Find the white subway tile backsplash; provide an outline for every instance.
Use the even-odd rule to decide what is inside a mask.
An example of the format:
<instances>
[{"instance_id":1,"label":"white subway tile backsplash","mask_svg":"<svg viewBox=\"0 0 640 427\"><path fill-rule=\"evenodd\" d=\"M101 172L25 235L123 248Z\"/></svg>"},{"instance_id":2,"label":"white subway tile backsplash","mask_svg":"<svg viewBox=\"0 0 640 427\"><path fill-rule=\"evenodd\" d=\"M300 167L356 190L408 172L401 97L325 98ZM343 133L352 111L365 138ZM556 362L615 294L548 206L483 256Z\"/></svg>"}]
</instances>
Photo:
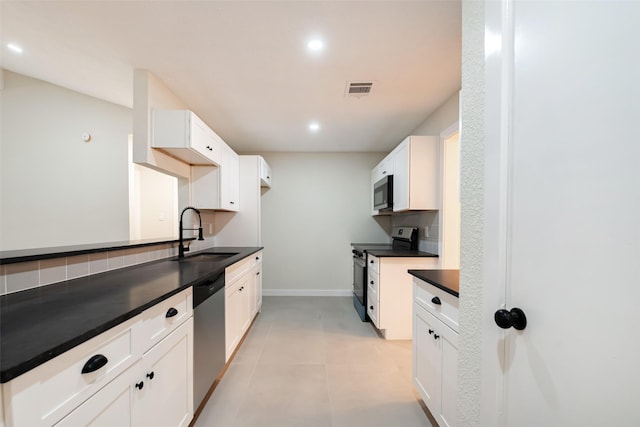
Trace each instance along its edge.
<instances>
[{"instance_id":1,"label":"white subway tile backsplash","mask_svg":"<svg viewBox=\"0 0 640 427\"><path fill-rule=\"evenodd\" d=\"M32 288L39 286L39 265L38 261L33 261L27 262L6 265L6 287L7 293L10 293Z\"/></svg>"},{"instance_id":2,"label":"white subway tile backsplash","mask_svg":"<svg viewBox=\"0 0 640 427\"><path fill-rule=\"evenodd\" d=\"M132 249L127 249L123 251L123 254L124 266L130 266L138 264L138 256L137 249L135 248L130 248Z\"/></svg>"},{"instance_id":3,"label":"white subway tile backsplash","mask_svg":"<svg viewBox=\"0 0 640 427\"><path fill-rule=\"evenodd\" d=\"M89 254L89 274L95 274L107 271L108 269L108 254L105 252L100 252L98 253L93 253Z\"/></svg>"},{"instance_id":4,"label":"white subway tile backsplash","mask_svg":"<svg viewBox=\"0 0 640 427\"><path fill-rule=\"evenodd\" d=\"M40 274L39 285L46 285L67 280L67 269L66 258L55 258L53 259L40 260L39 264Z\"/></svg>"},{"instance_id":5,"label":"white subway tile backsplash","mask_svg":"<svg viewBox=\"0 0 640 427\"><path fill-rule=\"evenodd\" d=\"M6 269L5 265L0 265L0 295L3 295L7 293L6 288L6 275L5 271Z\"/></svg>"},{"instance_id":6,"label":"white subway tile backsplash","mask_svg":"<svg viewBox=\"0 0 640 427\"><path fill-rule=\"evenodd\" d=\"M153 247L141 247L136 249L138 257L138 264L147 262L151 260L150 255L150 251L151 251Z\"/></svg>"},{"instance_id":7,"label":"white subway tile backsplash","mask_svg":"<svg viewBox=\"0 0 640 427\"><path fill-rule=\"evenodd\" d=\"M86 254L70 257L66 258L67 264L67 280L76 279L74 278L83 277L89 275L89 256Z\"/></svg>"},{"instance_id":8,"label":"white subway tile backsplash","mask_svg":"<svg viewBox=\"0 0 640 427\"><path fill-rule=\"evenodd\" d=\"M116 250L114 251L108 251L108 269L111 270L118 269L124 267L124 250Z\"/></svg>"},{"instance_id":9,"label":"white subway tile backsplash","mask_svg":"<svg viewBox=\"0 0 640 427\"><path fill-rule=\"evenodd\" d=\"M125 249L66 257L54 258L45 260L2 265L0 267L0 295L40 286L47 285L90 275L156 260L177 256L177 245L166 244L164 245Z\"/></svg>"},{"instance_id":10,"label":"white subway tile backsplash","mask_svg":"<svg viewBox=\"0 0 640 427\"><path fill-rule=\"evenodd\" d=\"M156 246L154 250L150 252L150 256L151 260L157 260L166 258L169 256L168 245L159 245L161 246Z\"/></svg>"}]
</instances>

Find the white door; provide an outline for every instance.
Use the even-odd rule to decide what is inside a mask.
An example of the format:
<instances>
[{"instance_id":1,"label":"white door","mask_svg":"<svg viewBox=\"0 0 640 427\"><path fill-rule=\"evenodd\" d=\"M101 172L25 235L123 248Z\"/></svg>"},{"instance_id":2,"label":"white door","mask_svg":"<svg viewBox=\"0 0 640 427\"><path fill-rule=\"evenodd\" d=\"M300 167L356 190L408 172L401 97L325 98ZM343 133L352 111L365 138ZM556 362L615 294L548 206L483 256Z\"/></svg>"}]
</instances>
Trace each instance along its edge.
<instances>
[{"instance_id":1,"label":"white door","mask_svg":"<svg viewBox=\"0 0 640 427\"><path fill-rule=\"evenodd\" d=\"M640 2L588 1L504 1L487 4L485 33L487 85L485 184L484 324L482 425L515 427L640 426L640 140ZM528 321L525 330L499 329L492 318L502 303L508 311L515 306L523 309ZM502 42L502 51L492 44Z\"/></svg>"}]
</instances>

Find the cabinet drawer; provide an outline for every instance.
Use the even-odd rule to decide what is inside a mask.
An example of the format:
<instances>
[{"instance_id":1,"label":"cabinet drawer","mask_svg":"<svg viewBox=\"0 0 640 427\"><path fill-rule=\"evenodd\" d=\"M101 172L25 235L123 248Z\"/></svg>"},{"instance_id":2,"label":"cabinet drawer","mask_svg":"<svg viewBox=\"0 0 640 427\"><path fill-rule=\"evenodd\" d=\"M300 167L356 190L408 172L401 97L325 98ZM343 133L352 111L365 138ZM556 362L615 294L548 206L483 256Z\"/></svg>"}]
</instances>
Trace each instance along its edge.
<instances>
[{"instance_id":1,"label":"cabinet drawer","mask_svg":"<svg viewBox=\"0 0 640 427\"><path fill-rule=\"evenodd\" d=\"M230 284L245 274L249 272L256 264L256 263L261 262L262 257L261 252L247 256L247 257L233 264L225 269L225 280L226 284Z\"/></svg>"},{"instance_id":2,"label":"cabinet drawer","mask_svg":"<svg viewBox=\"0 0 640 427\"><path fill-rule=\"evenodd\" d=\"M74 348L3 385L4 402L6 411L5 418L7 427L36 426L49 426L54 424L76 407L124 371L138 359L133 347L132 319ZM95 361L102 359L106 357L106 364L97 363L97 369L83 374L83 370L91 359Z\"/></svg>"},{"instance_id":3,"label":"cabinet drawer","mask_svg":"<svg viewBox=\"0 0 640 427\"><path fill-rule=\"evenodd\" d=\"M370 288L374 288L373 289L377 294L379 287L379 274L370 270L368 272L367 282L367 286Z\"/></svg>"},{"instance_id":4,"label":"cabinet drawer","mask_svg":"<svg viewBox=\"0 0 640 427\"><path fill-rule=\"evenodd\" d=\"M135 334L136 349L139 354L143 354L161 340L168 335L185 321L192 315L192 287L161 302L145 311L140 315L141 321L134 326Z\"/></svg>"},{"instance_id":5,"label":"cabinet drawer","mask_svg":"<svg viewBox=\"0 0 640 427\"><path fill-rule=\"evenodd\" d=\"M420 279L413 278L414 298L415 303L424 308L448 326L457 332L458 330L458 298ZM440 304L436 304L439 299Z\"/></svg>"},{"instance_id":6,"label":"cabinet drawer","mask_svg":"<svg viewBox=\"0 0 640 427\"><path fill-rule=\"evenodd\" d=\"M367 255L367 263L368 271L372 271L376 273L376 275L379 271L379 258L375 256L371 255Z\"/></svg>"},{"instance_id":7,"label":"cabinet drawer","mask_svg":"<svg viewBox=\"0 0 640 427\"><path fill-rule=\"evenodd\" d=\"M367 298L367 302L366 311L373 324L378 328L380 327L379 314L378 294L372 287L368 287Z\"/></svg>"}]
</instances>

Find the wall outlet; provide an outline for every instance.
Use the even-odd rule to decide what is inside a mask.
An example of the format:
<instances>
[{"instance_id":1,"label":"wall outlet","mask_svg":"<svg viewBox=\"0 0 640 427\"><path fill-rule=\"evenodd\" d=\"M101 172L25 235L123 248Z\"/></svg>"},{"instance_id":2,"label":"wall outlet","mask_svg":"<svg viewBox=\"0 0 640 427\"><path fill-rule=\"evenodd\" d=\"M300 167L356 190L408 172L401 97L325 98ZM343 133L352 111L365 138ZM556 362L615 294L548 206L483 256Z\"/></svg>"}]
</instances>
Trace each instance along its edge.
<instances>
[{"instance_id":1,"label":"wall outlet","mask_svg":"<svg viewBox=\"0 0 640 427\"><path fill-rule=\"evenodd\" d=\"M429 228L428 226L424 226L423 229L423 238L425 239L429 237Z\"/></svg>"}]
</instances>

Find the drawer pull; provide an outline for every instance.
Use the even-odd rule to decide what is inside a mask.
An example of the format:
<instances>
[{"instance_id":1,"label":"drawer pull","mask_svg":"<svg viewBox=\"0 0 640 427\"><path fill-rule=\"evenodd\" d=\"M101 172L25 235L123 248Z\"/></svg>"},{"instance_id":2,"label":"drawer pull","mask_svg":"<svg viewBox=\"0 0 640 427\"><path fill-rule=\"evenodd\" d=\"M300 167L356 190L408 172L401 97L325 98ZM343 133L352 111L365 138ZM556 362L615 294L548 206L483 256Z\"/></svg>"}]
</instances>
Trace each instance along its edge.
<instances>
[{"instance_id":1,"label":"drawer pull","mask_svg":"<svg viewBox=\"0 0 640 427\"><path fill-rule=\"evenodd\" d=\"M372 260L370 260L370 263L372 264L375 262Z\"/></svg>"},{"instance_id":2,"label":"drawer pull","mask_svg":"<svg viewBox=\"0 0 640 427\"><path fill-rule=\"evenodd\" d=\"M438 334L434 334L434 339L437 340L440 336Z\"/></svg>"},{"instance_id":3,"label":"drawer pull","mask_svg":"<svg viewBox=\"0 0 640 427\"><path fill-rule=\"evenodd\" d=\"M146 377L150 379L150 380L154 380L153 379L155 375L153 371L151 372L146 374Z\"/></svg>"},{"instance_id":4,"label":"drawer pull","mask_svg":"<svg viewBox=\"0 0 640 427\"><path fill-rule=\"evenodd\" d=\"M441 299L440 301L439 297L436 296L431 299L431 301L432 303L437 305L441 305Z\"/></svg>"},{"instance_id":5,"label":"drawer pull","mask_svg":"<svg viewBox=\"0 0 640 427\"><path fill-rule=\"evenodd\" d=\"M373 305L370 305L369 309L370 307L370 310L372 310L374 309Z\"/></svg>"},{"instance_id":6,"label":"drawer pull","mask_svg":"<svg viewBox=\"0 0 640 427\"><path fill-rule=\"evenodd\" d=\"M255 258L257 262L258 261L260 260L260 257L257 257Z\"/></svg>"},{"instance_id":7,"label":"drawer pull","mask_svg":"<svg viewBox=\"0 0 640 427\"><path fill-rule=\"evenodd\" d=\"M141 382L134 384L136 385L134 386L140 390L142 390L144 386L144 382L143 381L139 381Z\"/></svg>"},{"instance_id":8,"label":"drawer pull","mask_svg":"<svg viewBox=\"0 0 640 427\"><path fill-rule=\"evenodd\" d=\"M165 316L166 318L170 318L175 316L178 314L178 310L173 307L171 307L167 312Z\"/></svg>"},{"instance_id":9,"label":"drawer pull","mask_svg":"<svg viewBox=\"0 0 640 427\"><path fill-rule=\"evenodd\" d=\"M370 281L370 284L373 285L375 283L372 279L372 281Z\"/></svg>"},{"instance_id":10,"label":"drawer pull","mask_svg":"<svg viewBox=\"0 0 640 427\"><path fill-rule=\"evenodd\" d=\"M256 275L260 275L260 272L256 272Z\"/></svg>"},{"instance_id":11,"label":"drawer pull","mask_svg":"<svg viewBox=\"0 0 640 427\"><path fill-rule=\"evenodd\" d=\"M108 360L103 354L98 354L91 357L84 365L81 372L83 374L90 373L96 371L107 364Z\"/></svg>"},{"instance_id":12,"label":"drawer pull","mask_svg":"<svg viewBox=\"0 0 640 427\"><path fill-rule=\"evenodd\" d=\"M433 329L429 329L428 331L429 335L433 334L434 330Z\"/></svg>"}]
</instances>

